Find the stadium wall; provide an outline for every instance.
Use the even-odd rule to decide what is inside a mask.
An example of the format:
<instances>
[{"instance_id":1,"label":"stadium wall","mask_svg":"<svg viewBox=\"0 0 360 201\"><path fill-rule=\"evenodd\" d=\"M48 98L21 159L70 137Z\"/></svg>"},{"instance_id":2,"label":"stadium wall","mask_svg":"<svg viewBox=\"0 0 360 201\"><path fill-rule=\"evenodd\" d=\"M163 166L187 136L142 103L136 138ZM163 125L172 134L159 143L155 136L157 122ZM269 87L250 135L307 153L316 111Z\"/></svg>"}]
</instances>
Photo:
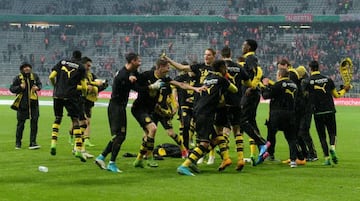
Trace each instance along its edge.
<instances>
[{"instance_id":1,"label":"stadium wall","mask_svg":"<svg viewBox=\"0 0 360 201\"><path fill-rule=\"evenodd\" d=\"M244 15L211 16L207 15L191 16L180 16L142 15L138 16L130 15L90 15L92 16L84 15L35 15L0 15L0 22L25 23L47 22L48 23L102 23L109 22L107 23L116 22L140 22L144 23L149 22L216 22L259 22L263 23L270 22L274 23L291 22L311 22L315 23L324 22L337 23L343 21L360 21L360 15L323 15L301 14L289 14L285 15L273 15L269 16L257 15L244 16Z\"/></svg>"},{"instance_id":2,"label":"stadium wall","mask_svg":"<svg viewBox=\"0 0 360 201\"><path fill-rule=\"evenodd\" d=\"M360 106L360 98L336 98L338 99L334 99L334 101L336 105L353 106ZM38 92L39 96L47 97L51 97L53 93L52 90L42 90ZM4 88L0 88L0 96L9 96L14 95L8 89ZM99 98L109 99L111 96L111 92L109 91L104 91L99 93ZM136 99L137 95L137 93L135 92L131 92L129 95L129 99L133 100ZM261 99L261 102L263 103L267 103L270 101Z\"/></svg>"}]
</instances>

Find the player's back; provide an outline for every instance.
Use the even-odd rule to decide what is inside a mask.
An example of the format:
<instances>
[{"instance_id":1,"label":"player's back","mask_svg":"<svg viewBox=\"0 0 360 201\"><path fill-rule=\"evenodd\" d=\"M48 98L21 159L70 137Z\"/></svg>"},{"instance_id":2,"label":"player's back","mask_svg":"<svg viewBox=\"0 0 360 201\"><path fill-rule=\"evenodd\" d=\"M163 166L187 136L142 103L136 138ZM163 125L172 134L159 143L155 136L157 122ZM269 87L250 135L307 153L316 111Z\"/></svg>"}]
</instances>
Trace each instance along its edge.
<instances>
[{"instance_id":1,"label":"player's back","mask_svg":"<svg viewBox=\"0 0 360 201\"><path fill-rule=\"evenodd\" d=\"M278 110L295 111L295 102L297 91L298 89L296 84L292 81L288 79L284 79L284 80L277 81L273 87L270 93L271 94L270 99L271 97L270 104L270 110ZM270 98L268 97L263 93L264 98Z\"/></svg>"},{"instance_id":2,"label":"player's back","mask_svg":"<svg viewBox=\"0 0 360 201\"><path fill-rule=\"evenodd\" d=\"M310 76L308 85L307 89L309 93L310 100L314 107L314 111L315 113L332 111L335 112L335 108L333 99L332 94L332 90L336 88L335 87L334 82L330 79L318 73L318 74L315 73Z\"/></svg>"},{"instance_id":3,"label":"player's back","mask_svg":"<svg viewBox=\"0 0 360 201\"><path fill-rule=\"evenodd\" d=\"M54 97L59 98L71 98L79 96L81 92L77 90L77 85L80 84L81 78L82 80L85 76L85 69L83 65L78 61L74 60L62 60L56 64L53 68L52 70L57 72L56 78L56 82L54 88Z\"/></svg>"},{"instance_id":4,"label":"player's back","mask_svg":"<svg viewBox=\"0 0 360 201\"><path fill-rule=\"evenodd\" d=\"M202 91L201 95L198 97L197 102L194 109L197 114L206 114L214 112L219 104L222 97L226 91L230 84L225 78L218 75L214 73L210 73L204 80L204 85L208 87L206 91Z\"/></svg>"},{"instance_id":5,"label":"player's back","mask_svg":"<svg viewBox=\"0 0 360 201\"><path fill-rule=\"evenodd\" d=\"M225 60L227 67L228 77L227 79L231 82L238 88L238 92L236 93L227 93L225 97L226 103L227 105L236 106L240 106L240 103L243 92L243 88L242 81L245 81L250 79L244 68L243 68L238 64L230 60Z\"/></svg>"}]
</instances>

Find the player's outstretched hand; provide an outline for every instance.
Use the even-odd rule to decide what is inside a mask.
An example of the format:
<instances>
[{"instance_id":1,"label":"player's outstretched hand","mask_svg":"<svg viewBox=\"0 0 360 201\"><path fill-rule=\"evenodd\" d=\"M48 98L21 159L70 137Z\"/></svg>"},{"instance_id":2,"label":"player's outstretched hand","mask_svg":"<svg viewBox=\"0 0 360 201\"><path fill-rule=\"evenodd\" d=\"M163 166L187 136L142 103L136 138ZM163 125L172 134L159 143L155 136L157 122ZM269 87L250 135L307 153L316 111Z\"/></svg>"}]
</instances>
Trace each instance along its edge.
<instances>
[{"instance_id":1,"label":"player's outstretched hand","mask_svg":"<svg viewBox=\"0 0 360 201\"><path fill-rule=\"evenodd\" d=\"M154 83L149 85L149 89L156 90L157 90L164 86L166 84L160 79L159 79Z\"/></svg>"},{"instance_id":2,"label":"player's outstretched hand","mask_svg":"<svg viewBox=\"0 0 360 201\"><path fill-rule=\"evenodd\" d=\"M269 78L263 78L262 81L263 85L268 86L269 84Z\"/></svg>"},{"instance_id":3,"label":"player's outstretched hand","mask_svg":"<svg viewBox=\"0 0 360 201\"><path fill-rule=\"evenodd\" d=\"M345 89L346 93L347 92L351 89L351 85L347 85L342 88Z\"/></svg>"},{"instance_id":4,"label":"player's outstretched hand","mask_svg":"<svg viewBox=\"0 0 360 201\"><path fill-rule=\"evenodd\" d=\"M206 91L208 89L207 86L203 85L205 86L197 87L195 87L194 91L198 92L196 93L201 93L202 91Z\"/></svg>"}]
</instances>

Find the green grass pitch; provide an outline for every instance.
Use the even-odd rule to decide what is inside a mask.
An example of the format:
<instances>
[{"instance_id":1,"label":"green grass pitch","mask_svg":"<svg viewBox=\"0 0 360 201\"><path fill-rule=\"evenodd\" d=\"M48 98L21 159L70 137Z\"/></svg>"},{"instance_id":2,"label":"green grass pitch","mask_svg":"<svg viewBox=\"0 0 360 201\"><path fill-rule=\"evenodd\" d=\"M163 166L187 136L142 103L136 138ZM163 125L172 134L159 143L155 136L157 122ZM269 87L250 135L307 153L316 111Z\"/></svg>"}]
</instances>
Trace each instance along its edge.
<instances>
[{"instance_id":1,"label":"green grass pitch","mask_svg":"<svg viewBox=\"0 0 360 201\"><path fill-rule=\"evenodd\" d=\"M23 139L23 148L19 150L14 150L15 144L16 113L7 106L3 104L0 108L0 201L83 201L128 201L136 200L157 201L161 200L182 201L188 200L207 201L218 200L285 201L317 201L360 200L359 170L360 166L359 147L360 143L359 136L360 130L359 119L360 107L337 106L337 117L338 135L337 152L339 159L339 164L332 167L326 167L322 165L323 159L318 137L312 126L311 133L317 149L320 160L293 169L284 164L273 162L268 162L256 167L247 164L241 173L236 172L233 165L220 174L217 170L220 160L218 155L213 165L200 164L202 172L194 177L179 176L176 172L177 167L184 160L176 158L167 158L163 161L159 161L159 168L153 168L135 169L132 165L134 158L125 158L121 156L126 152L137 153L141 142L142 130L129 112L128 115L128 133L119 155L117 163L123 173L119 174L101 170L90 159L85 163L81 162L71 154L71 147L68 143L68 130L70 126L69 118L64 118L61 126L56 156L50 156L51 125L54 119L51 106L41 106L40 111L38 142L42 148L38 150L28 150L29 138L29 123L27 122ZM95 107L93 111L91 141L97 146L86 149L93 154L98 156L110 138L107 116L106 107ZM288 158L288 149L283 135L280 131L277 135L276 157L283 160ZM264 121L268 113L268 104L261 104L258 111L258 123L264 137L266 135ZM155 144L172 142L171 138L166 135L163 129L159 128ZM231 157L236 164L234 140L231 138ZM44 173L37 170L40 165L47 166L50 172ZM245 142L245 156L249 156L249 147L246 135ZM178 124L174 119L174 128L178 130Z\"/></svg>"}]
</instances>

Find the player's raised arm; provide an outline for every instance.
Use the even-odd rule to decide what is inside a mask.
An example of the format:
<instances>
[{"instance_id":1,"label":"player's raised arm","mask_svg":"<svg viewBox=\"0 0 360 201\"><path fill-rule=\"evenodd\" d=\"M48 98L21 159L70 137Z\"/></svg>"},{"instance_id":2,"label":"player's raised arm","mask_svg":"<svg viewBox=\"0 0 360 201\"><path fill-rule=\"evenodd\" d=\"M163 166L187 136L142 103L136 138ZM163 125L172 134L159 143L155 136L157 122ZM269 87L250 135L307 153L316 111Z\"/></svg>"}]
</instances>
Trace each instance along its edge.
<instances>
[{"instance_id":1,"label":"player's raised arm","mask_svg":"<svg viewBox=\"0 0 360 201\"><path fill-rule=\"evenodd\" d=\"M199 93L202 91L206 90L206 86L199 87L195 87L188 84L189 83L180 82L173 80L172 81L171 79L170 84L186 90L193 90Z\"/></svg>"},{"instance_id":2,"label":"player's raised arm","mask_svg":"<svg viewBox=\"0 0 360 201\"><path fill-rule=\"evenodd\" d=\"M57 72L56 71L52 71L50 75L49 76L49 80L53 87L55 85L56 79L55 79L57 75Z\"/></svg>"},{"instance_id":3,"label":"player's raised arm","mask_svg":"<svg viewBox=\"0 0 360 201\"><path fill-rule=\"evenodd\" d=\"M176 62L167 56L165 55L163 55L162 58L168 61L170 65L174 67L178 70L188 72L192 71L191 70L191 69L190 65L184 65L177 62Z\"/></svg>"},{"instance_id":4,"label":"player's raised arm","mask_svg":"<svg viewBox=\"0 0 360 201\"><path fill-rule=\"evenodd\" d=\"M345 87L340 90L339 91L334 88L331 92L332 96L335 98L339 98L344 96L346 92L348 92L351 87L350 86L350 85L346 86L343 86Z\"/></svg>"}]
</instances>

